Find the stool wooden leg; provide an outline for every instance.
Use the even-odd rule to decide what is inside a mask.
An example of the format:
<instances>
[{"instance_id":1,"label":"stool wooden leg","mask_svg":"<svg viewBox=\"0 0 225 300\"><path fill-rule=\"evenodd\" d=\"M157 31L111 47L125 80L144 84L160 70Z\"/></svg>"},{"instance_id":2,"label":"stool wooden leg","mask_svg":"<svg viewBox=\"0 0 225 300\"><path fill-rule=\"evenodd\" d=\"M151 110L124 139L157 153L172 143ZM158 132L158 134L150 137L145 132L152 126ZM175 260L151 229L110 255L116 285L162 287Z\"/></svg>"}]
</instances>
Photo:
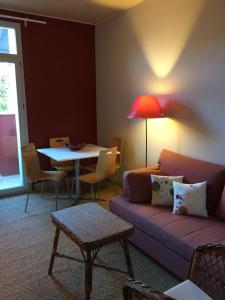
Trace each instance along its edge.
<instances>
[{"instance_id":1,"label":"stool wooden leg","mask_svg":"<svg viewBox=\"0 0 225 300\"><path fill-rule=\"evenodd\" d=\"M31 186L32 183L28 182L27 196L25 208L25 213L27 213L28 203L30 192L32 187Z\"/></svg>"},{"instance_id":2,"label":"stool wooden leg","mask_svg":"<svg viewBox=\"0 0 225 300\"><path fill-rule=\"evenodd\" d=\"M93 184L91 184L91 189L92 201L94 201L94 191Z\"/></svg>"},{"instance_id":3,"label":"stool wooden leg","mask_svg":"<svg viewBox=\"0 0 225 300\"><path fill-rule=\"evenodd\" d=\"M92 290L92 262L91 251L87 251L87 254L85 262L85 300L89 300L90 299L90 295Z\"/></svg>"},{"instance_id":4,"label":"stool wooden leg","mask_svg":"<svg viewBox=\"0 0 225 300\"><path fill-rule=\"evenodd\" d=\"M120 242L124 250L125 257L127 266L128 273L130 277L130 278L134 278L134 274L133 269L131 262L128 246L126 240L124 240Z\"/></svg>"},{"instance_id":5,"label":"stool wooden leg","mask_svg":"<svg viewBox=\"0 0 225 300\"><path fill-rule=\"evenodd\" d=\"M127 286L124 286L123 289L123 300L132 300L133 299L132 296L132 291L129 290L131 289Z\"/></svg>"},{"instance_id":6,"label":"stool wooden leg","mask_svg":"<svg viewBox=\"0 0 225 300\"><path fill-rule=\"evenodd\" d=\"M60 232L60 230L57 226L56 228L55 235L54 239L52 252L50 262L48 271L48 275L51 275L52 273L53 266L56 252L57 250L58 241Z\"/></svg>"},{"instance_id":7,"label":"stool wooden leg","mask_svg":"<svg viewBox=\"0 0 225 300\"><path fill-rule=\"evenodd\" d=\"M56 212L58 209L58 182L55 182L55 198L56 208Z\"/></svg>"}]
</instances>

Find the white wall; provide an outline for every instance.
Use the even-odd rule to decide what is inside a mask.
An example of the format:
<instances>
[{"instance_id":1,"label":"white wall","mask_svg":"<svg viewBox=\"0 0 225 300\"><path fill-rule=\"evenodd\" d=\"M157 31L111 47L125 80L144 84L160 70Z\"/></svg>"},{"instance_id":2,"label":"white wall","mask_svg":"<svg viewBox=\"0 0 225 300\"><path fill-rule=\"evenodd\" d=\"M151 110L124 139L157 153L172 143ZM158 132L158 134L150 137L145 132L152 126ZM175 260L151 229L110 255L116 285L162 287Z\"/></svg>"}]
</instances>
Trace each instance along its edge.
<instances>
[{"instance_id":1,"label":"white wall","mask_svg":"<svg viewBox=\"0 0 225 300\"><path fill-rule=\"evenodd\" d=\"M123 159L123 169L128 169L144 166L145 158L145 129L144 120L127 119L127 115L136 96L150 94L157 95L169 118L148 121L149 132L148 139L148 146L149 164L156 162L161 149L166 148L201 159L225 164L225 0L147 0L147 1L103 24L98 25L96 29L97 103L98 142L104 146L112 136L123 136L125 140L125 151Z\"/></svg>"}]
</instances>

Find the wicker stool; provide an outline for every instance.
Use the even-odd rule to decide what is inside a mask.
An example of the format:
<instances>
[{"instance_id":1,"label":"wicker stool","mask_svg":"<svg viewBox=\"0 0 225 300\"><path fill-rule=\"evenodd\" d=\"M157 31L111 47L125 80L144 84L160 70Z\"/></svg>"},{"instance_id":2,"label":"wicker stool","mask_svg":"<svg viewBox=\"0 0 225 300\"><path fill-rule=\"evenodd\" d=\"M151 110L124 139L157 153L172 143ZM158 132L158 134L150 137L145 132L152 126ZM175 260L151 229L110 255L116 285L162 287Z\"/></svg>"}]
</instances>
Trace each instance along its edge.
<instances>
[{"instance_id":1,"label":"wicker stool","mask_svg":"<svg viewBox=\"0 0 225 300\"><path fill-rule=\"evenodd\" d=\"M86 300L90 299L91 289L92 291L92 270L93 266L110 269L124 273L129 274L129 277L133 278L134 276L127 244L125 239L133 233L133 226L95 203L89 203L85 204L79 205L55 212L51 214L53 224L56 226L56 229L51 258L48 273L50 276L52 272L55 256L66 258L85 263L85 298ZM121 270L116 268L112 268L104 265L95 264L94 261L100 249L104 246L117 241L119 241L124 250L127 267L127 272ZM62 231L79 247L83 257L83 260L57 253L57 247L60 230Z\"/></svg>"}]
</instances>

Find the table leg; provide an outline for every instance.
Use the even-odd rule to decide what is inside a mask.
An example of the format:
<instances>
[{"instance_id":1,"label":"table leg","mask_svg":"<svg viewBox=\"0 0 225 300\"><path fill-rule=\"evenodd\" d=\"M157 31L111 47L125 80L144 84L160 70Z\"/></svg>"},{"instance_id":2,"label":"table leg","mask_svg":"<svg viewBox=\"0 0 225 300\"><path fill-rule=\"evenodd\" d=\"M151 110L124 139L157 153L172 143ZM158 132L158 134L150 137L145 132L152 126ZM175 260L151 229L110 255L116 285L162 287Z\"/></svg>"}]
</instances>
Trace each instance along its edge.
<instances>
[{"instance_id":1,"label":"table leg","mask_svg":"<svg viewBox=\"0 0 225 300\"><path fill-rule=\"evenodd\" d=\"M87 251L87 254L85 262L85 300L89 300L90 299L90 295L92 290L92 262L91 251Z\"/></svg>"},{"instance_id":2,"label":"table leg","mask_svg":"<svg viewBox=\"0 0 225 300\"><path fill-rule=\"evenodd\" d=\"M79 177L80 175L80 160L75 160L75 177ZM80 182L77 178L76 180L76 198L79 199L80 197Z\"/></svg>"},{"instance_id":3,"label":"table leg","mask_svg":"<svg viewBox=\"0 0 225 300\"><path fill-rule=\"evenodd\" d=\"M124 250L125 257L127 266L127 270L130 278L134 278L134 274L132 265L129 252L128 246L126 240L124 240L120 242Z\"/></svg>"},{"instance_id":4,"label":"table leg","mask_svg":"<svg viewBox=\"0 0 225 300\"><path fill-rule=\"evenodd\" d=\"M54 240L52 252L50 262L48 271L48 275L51 275L52 273L53 266L56 252L57 250L58 241L60 232L60 230L57 226L56 228Z\"/></svg>"}]
</instances>

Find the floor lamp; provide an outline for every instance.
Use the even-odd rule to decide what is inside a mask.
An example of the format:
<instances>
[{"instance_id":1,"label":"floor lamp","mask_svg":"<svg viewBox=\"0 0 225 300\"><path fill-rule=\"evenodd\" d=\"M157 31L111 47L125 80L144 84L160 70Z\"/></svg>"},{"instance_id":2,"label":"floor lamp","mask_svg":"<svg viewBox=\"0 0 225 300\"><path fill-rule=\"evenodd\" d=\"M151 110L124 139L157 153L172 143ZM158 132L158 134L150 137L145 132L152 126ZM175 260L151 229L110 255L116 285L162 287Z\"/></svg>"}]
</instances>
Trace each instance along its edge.
<instances>
[{"instance_id":1,"label":"floor lamp","mask_svg":"<svg viewBox=\"0 0 225 300\"><path fill-rule=\"evenodd\" d=\"M146 130L145 128L146 134L146 148L145 163L145 167L147 167L148 158L147 155L147 143L148 133L147 120L153 118L163 118L164 114L162 109L158 101L157 97L153 96L138 96L135 100L128 115L128 118L141 118L145 119L145 124Z\"/></svg>"}]
</instances>

